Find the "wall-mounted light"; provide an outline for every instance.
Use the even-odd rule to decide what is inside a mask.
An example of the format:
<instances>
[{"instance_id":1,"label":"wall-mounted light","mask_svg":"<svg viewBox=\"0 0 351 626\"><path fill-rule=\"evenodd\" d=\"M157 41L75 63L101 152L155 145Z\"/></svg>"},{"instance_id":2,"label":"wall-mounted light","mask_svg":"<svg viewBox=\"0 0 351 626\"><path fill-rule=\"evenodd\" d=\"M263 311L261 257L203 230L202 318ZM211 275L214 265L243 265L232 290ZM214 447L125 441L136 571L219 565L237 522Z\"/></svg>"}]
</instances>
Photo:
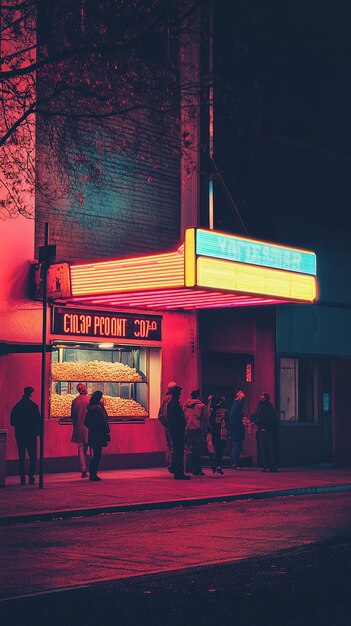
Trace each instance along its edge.
<instances>
[{"instance_id":1,"label":"wall-mounted light","mask_svg":"<svg viewBox=\"0 0 351 626\"><path fill-rule=\"evenodd\" d=\"M113 349L114 345L114 343L100 343L102 344L98 344L99 349Z\"/></svg>"}]
</instances>

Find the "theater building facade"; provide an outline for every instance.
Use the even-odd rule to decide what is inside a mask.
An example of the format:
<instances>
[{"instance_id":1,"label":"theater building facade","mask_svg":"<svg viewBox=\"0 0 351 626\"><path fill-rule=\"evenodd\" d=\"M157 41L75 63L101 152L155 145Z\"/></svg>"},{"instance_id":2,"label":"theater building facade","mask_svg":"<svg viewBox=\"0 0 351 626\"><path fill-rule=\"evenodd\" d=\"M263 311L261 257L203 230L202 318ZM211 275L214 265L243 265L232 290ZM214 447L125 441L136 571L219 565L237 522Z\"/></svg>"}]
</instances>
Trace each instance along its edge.
<instances>
[{"instance_id":1,"label":"theater building facade","mask_svg":"<svg viewBox=\"0 0 351 626\"><path fill-rule=\"evenodd\" d=\"M102 469L164 466L166 439L156 415L168 382L174 379L182 388L183 402L198 387L204 400L214 391L223 394L229 407L238 387L246 393L244 409L247 416L254 411L261 391L268 391L279 412L279 466L325 464L349 464L348 444L351 434L347 394L351 368L351 342L345 332L351 321L350 308L318 303L332 274L328 254L323 256L321 265L313 240L300 242L298 228L293 237L293 245L285 240L267 242L235 232L221 232L212 227L202 211L200 152L200 89L194 90L186 107L161 120L147 110L139 112L138 127L157 137L158 150L151 161L100 148L95 158L108 169L109 187L101 190L88 181L81 196L63 194L54 205L45 203L38 190L35 196L28 194L28 208L34 213L34 220L20 216L2 221L0 257L0 394L0 429L7 430L7 473L17 473L17 450L9 413L27 385L34 386L33 398L39 405L44 397L44 472L77 471L76 445L71 442L70 406L78 383L87 383L89 393L102 389L111 423L111 440L102 457ZM199 81L200 43L188 36L181 38L181 81ZM48 224L49 244L56 246L56 255L47 272L48 297L45 351L43 345L42 269L39 252L44 243L44 224ZM36 148L38 168L45 166L46 150L45 124L37 121ZM253 465L259 464L255 433L247 430L243 452ZM182 148L172 150L184 135L191 142L194 167L190 169ZM121 133L131 132L125 120L121 123ZM176 122L184 132L175 133Z\"/></svg>"}]
</instances>

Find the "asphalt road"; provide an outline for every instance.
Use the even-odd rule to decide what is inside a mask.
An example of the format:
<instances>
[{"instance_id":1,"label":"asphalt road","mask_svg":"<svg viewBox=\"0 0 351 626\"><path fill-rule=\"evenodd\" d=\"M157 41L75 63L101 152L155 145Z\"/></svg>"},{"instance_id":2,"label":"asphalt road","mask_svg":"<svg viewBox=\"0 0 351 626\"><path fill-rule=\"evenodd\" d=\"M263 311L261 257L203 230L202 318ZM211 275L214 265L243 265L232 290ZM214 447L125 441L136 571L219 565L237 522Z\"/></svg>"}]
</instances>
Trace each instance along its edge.
<instances>
[{"instance_id":1,"label":"asphalt road","mask_svg":"<svg viewBox=\"0 0 351 626\"><path fill-rule=\"evenodd\" d=\"M209 505L194 508L109 515L86 519L81 518L8 527L1 530L3 559L0 580L0 618L2 624L72 624L76 623L182 625L212 624L255 625L267 624L345 626L351 625L351 500L349 494L330 494L304 497L291 497L272 500Z\"/></svg>"}]
</instances>

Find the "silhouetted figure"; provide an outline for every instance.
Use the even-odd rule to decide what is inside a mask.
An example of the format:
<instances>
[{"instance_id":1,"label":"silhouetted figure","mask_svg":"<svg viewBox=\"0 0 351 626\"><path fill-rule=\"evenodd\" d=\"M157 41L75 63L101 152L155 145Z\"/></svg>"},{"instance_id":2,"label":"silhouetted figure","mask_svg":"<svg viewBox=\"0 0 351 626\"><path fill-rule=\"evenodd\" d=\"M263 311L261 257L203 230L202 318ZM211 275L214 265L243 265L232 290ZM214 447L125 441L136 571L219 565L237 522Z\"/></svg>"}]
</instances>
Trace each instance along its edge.
<instances>
[{"instance_id":1,"label":"silhouetted figure","mask_svg":"<svg viewBox=\"0 0 351 626\"><path fill-rule=\"evenodd\" d=\"M168 405L172 397L170 389L168 389L162 401L158 414L158 418L163 427L166 443L166 462L167 468L170 473L173 473L172 461L173 449L172 439L169 427L168 412Z\"/></svg>"},{"instance_id":2,"label":"silhouetted figure","mask_svg":"<svg viewBox=\"0 0 351 626\"><path fill-rule=\"evenodd\" d=\"M90 462L90 481L101 481L101 478L97 474L98 469L102 453L102 448L107 446L107 445L110 440L110 430L108 422L108 416L102 401L103 393L97 389L91 396L87 409L84 425L88 428L88 442L93 452L93 456Z\"/></svg>"},{"instance_id":3,"label":"silhouetted figure","mask_svg":"<svg viewBox=\"0 0 351 626\"><path fill-rule=\"evenodd\" d=\"M20 481L23 486L25 483L25 454L27 450L29 458L29 484L34 484L35 480L34 474L36 470L37 452L37 438L41 431L42 420L38 406L31 398L34 388L30 386L24 387L24 394L22 398L13 408L11 412L10 423L15 429L15 436L17 444L19 459L19 465Z\"/></svg>"},{"instance_id":4,"label":"silhouetted figure","mask_svg":"<svg viewBox=\"0 0 351 626\"><path fill-rule=\"evenodd\" d=\"M223 475L224 473L222 466L223 462L223 455L226 441L228 438L229 427L228 420L228 412L225 406L225 398L217 394L209 397L209 406L208 404L210 426L213 446L215 451L214 458L210 456L211 470L215 473Z\"/></svg>"},{"instance_id":5,"label":"silhouetted figure","mask_svg":"<svg viewBox=\"0 0 351 626\"><path fill-rule=\"evenodd\" d=\"M233 469L241 470L240 463L240 454L243 448L243 442L245 435L245 427L243 421L244 414L243 411L243 400L246 396L242 390L238 390L238 391L231 407L229 414L229 430L232 443L231 465Z\"/></svg>"},{"instance_id":6,"label":"silhouetted figure","mask_svg":"<svg viewBox=\"0 0 351 626\"><path fill-rule=\"evenodd\" d=\"M169 429L172 440L173 451L172 458L172 466L175 480L190 480L189 476L185 475L184 470L184 441L185 421L184 414L179 401L182 388L173 381L168 384L168 390L170 390L171 398L167 405L167 416L169 425Z\"/></svg>"},{"instance_id":7,"label":"silhouetted figure","mask_svg":"<svg viewBox=\"0 0 351 626\"><path fill-rule=\"evenodd\" d=\"M185 445L190 448L192 456L192 471L193 475L204 475L201 466L201 449L206 440L207 431L209 424L207 408L205 404L200 399L200 389L191 392L191 397L187 399L183 406L184 414L186 422L185 431Z\"/></svg>"},{"instance_id":8,"label":"silhouetted figure","mask_svg":"<svg viewBox=\"0 0 351 626\"><path fill-rule=\"evenodd\" d=\"M73 425L73 431L71 441L77 443L79 461L81 473L81 477L84 478L87 476L87 463L88 441L88 430L84 423L87 408L91 397L87 395L87 389L86 385L79 383L77 386L77 390L79 394L72 402L71 407L71 417Z\"/></svg>"},{"instance_id":9,"label":"silhouetted figure","mask_svg":"<svg viewBox=\"0 0 351 626\"><path fill-rule=\"evenodd\" d=\"M250 418L253 423L257 425L257 438L263 462L263 471L277 472L276 447L276 442L278 426L278 417L277 412L270 401L270 393L264 392L260 394L260 399L255 412Z\"/></svg>"}]
</instances>

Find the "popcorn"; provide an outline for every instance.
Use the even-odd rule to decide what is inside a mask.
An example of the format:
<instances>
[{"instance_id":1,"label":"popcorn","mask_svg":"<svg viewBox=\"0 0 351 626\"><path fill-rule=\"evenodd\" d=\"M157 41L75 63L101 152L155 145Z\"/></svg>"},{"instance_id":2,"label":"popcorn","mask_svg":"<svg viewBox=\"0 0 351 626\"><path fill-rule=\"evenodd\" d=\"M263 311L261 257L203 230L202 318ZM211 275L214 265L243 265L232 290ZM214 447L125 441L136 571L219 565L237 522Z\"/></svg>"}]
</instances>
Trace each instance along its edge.
<instances>
[{"instance_id":1,"label":"popcorn","mask_svg":"<svg viewBox=\"0 0 351 626\"><path fill-rule=\"evenodd\" d=\"M104 395L105 407L107 412L110 417L147 417L148 414L142 405L132 399L108 396ZM69 394L61 395L53 393L51 396L51 417L69 417L71 413L71 404L73 399L77 397L77 394Z\"/></svg>"},{"instance_id":2,"label":"popcorn","mask_svg":"<svg viewBox=\"0 0 351 626\"><path fill-rule=\"evenodd\" d=\"M51 367L52 380L57 381L85 381L118 382L142 382L142 376L138 373L136 369L121 363L114 363L94 360L86 363L65 362L61 363L52 362Z\"/></svg>"}]
</instances>

